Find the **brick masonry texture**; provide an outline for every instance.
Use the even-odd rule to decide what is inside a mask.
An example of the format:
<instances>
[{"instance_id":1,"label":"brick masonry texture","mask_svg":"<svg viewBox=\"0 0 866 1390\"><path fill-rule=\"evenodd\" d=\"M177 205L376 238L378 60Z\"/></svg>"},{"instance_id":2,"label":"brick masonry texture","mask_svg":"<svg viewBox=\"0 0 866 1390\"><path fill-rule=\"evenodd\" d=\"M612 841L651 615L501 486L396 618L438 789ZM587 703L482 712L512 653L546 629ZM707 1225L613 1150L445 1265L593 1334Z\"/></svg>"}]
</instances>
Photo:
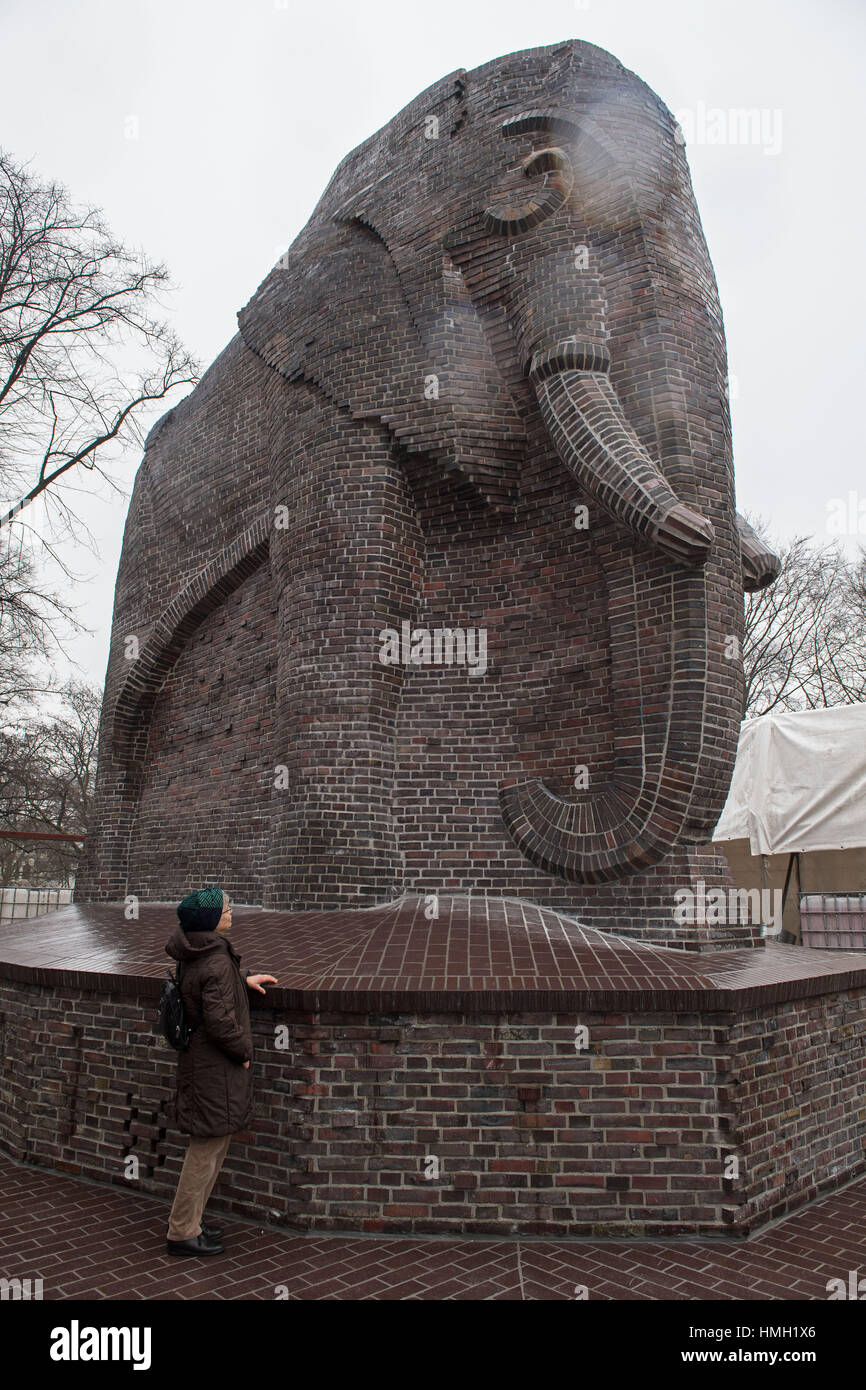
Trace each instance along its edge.
<instances>
[{"instance_id":1,"label":"brick masonry texture","mask_svg":"<svg viewBox=\"0 0 866 1390\"><path fill-rule=\"evenodd\" d=\"M866 1127L859 1067L864 1041L863 989L747 1016L561 1013L492 1015L320 1013L259 1009L255 1013L256 1132L239 1136L228 1155L224 1190L213 1209L278 1221L300 1230L638 1236L720 1232L745 1233L863 1170ZM174 1057L153 1039L153 1001L5 983L0 991L5 1039L0 1140L10 1156L125 1186L124 1161L134 1155L141 1165L133 1189L172 1197L182 1156L172 1117ZM589 1027L590 1051L577 1057L573 1035L577 1025ZM740 1176L724 1178L727 1156L739 1159ZM275 1051L276 1030L284 1030L286 1051ZM833 1116L832 1127L816 1128L815 1121Z\"/></svg>"},{"instance_id":2,"label":"brick masonry texture","mask_svg":"<svg viewBox=\"0 0 866 1390\"><path fill-rule=\"evenodd\" d=\"M866 1116L861 1063L866 1031L866 956L777 946L698 955L617 939L526 904L446 901L422 941L423 899L374 911L286 914L239 909L232 935L247 968L275 974L280 982L267 998L253 997L255 1124L233 1144L214 1209L280 1222L296 1230L522 1235L607 1235L744 1234L864 1171ZM125 1186L124 1160L139 1159L134 1189L171 1197L182 1157L173 1114L175 1058L154 1030L172 908L152 906L122 929L122 905L70 906L37 922L5 926L0 943L0 1144L12 1157Z\"/></svg>"},{"instance_id":3,"label":"brick masonry texture","mask_svg":"<svg viewBox=\"0 0 866 1390\"><path fill-rule=\"evenodd\" d=\"M679 935L670 927L676 889L729 883L722 855L705 846L728 791L741 709L741 671L729 648L742 629L742 591L769 582L775 565L736 518L723 326L715 281L673 116L647 86L600 48L571 42L511 55L438 81L341 162L305 228L239 316L239 332L193 393L151 431L130 505L116 587L94 810L75 894L78 902L179 897L197 882L216 880L239 901L287 910L364 908L414 890L520 897L625 936L706 949L757 942L753 924ZM406 620L415 628L486 632L488 670L474 677L464 665L382 665L380 633Z\"/></svg>"},{"instance_id":4,"label":"brick masonry texture","mask_svg":"<svg viewBox=\"0 0 866 1390\"><path fill-rule=\"evenodd\" d=\"M599 48L575 42L510 55L435 83L339 165L306 226L239 315L239 331L193 393L151 431L131 501L117 579L94 808L72 908L0 934L3 1044L0 1140L11 1156L125 1185L125 1160L139 1160L138 1189L171 1197L181 1161L172 1108L175 1058L155 1036L154 1015L177 898L211 880L240 902L232 930L249 968L279 977L267 1001L254 1000L256 1125L233 1145L215 1207L305 1231L571 1236L740 1235L864 1171L864 957L762 946L757 923L677 924L676 890L730 884L722 855L707 843L727 795L740 723L742 593L772 581L778 564L736 514L723 315L673 116L640 80ZM486 635L486 666L381 661L383 633L408 629Z\"/></svg>"},{"instance_id":5,"label":"brick masonry texture","mask_svg":"<svg viewBox=\"0 0 866 1390\"><path fill-rule=\"evenodd\" d=\"M595 1305L594 1331L598 1332L598 1302L626 1300L633 1344L643 1349L642 1331L658 1335L657 1311L645 1306L643 1326L634 1323L636 1302L761 1300L808 1301L813 1322L816 1300L826 1300L832 1283L866 1267L866 1179L855 1182L741 1242L711 1238L675 1241L522 1239L298 1233L236 1218L225 1221L227 1254L219 1260L180 1261L166 1256L163 1236L168 1200L141 1196L130 1202L128 1191L37 1168L0 1156L0 1238L6 1251L4 1270L7 1278L43 1279L43 1299L243 1300L534 1301L573 1300L581 1286ZM841 1364L849 1350L838 1338L837 1326L820 1345L821 1370L827 1371L828 1347L834 1344Z\"/></svg>"}]
</instances>

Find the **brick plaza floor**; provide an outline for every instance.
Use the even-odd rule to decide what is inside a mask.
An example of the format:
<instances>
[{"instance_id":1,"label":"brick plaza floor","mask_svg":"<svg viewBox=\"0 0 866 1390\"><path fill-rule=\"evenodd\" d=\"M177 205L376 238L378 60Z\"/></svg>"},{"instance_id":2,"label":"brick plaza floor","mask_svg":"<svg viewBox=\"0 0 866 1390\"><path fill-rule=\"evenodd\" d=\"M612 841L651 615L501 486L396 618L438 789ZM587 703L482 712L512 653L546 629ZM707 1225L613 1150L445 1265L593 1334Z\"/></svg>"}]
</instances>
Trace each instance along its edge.
<instances>
[{"instance_id":1,"label":"brick plaza floor","mask_svg":"<svg viewBox=\"0 0 866 1390\"><path fill-rule=\"evenodd\" d=\"M0 1277L43 1278L43 1300L87 1299L194 1300L274 1300L278 1286L285 1285L292 1300L572 1300L577 1285L585 1286L591 1300L827 1300L827 1281L857 1271L866 1278L866 1178L781 1220L747 1241L557 1241L296 1235L231 1218L215 1217L224 1228L225 1254L207 1259L179 1259L165 1255L166 1202L13 1161L0 1153Z\"/></svg>"}]
</instances>

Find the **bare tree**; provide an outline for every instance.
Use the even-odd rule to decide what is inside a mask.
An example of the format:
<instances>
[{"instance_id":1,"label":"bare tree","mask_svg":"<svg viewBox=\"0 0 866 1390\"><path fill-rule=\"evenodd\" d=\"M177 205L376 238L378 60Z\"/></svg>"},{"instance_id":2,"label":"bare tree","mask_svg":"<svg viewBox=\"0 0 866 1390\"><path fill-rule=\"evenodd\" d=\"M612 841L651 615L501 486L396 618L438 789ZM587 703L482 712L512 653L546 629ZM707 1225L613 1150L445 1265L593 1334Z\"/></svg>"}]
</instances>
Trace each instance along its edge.
<instances>
[{"instance_id":1,"label":"bare tree","mask_svg":"<svg viewBox=\"0 0 866 1390\"><path fill-rule=\"evenodd\" d=\"M160 313L159 293L167 287L167 271L113 239L98 210L74 208L62 186L43 182L0 150L0 488L16 502L0 518L0 528L6 527L41 493L52 504L53 522L76 520L57 482L74 470L93 469L114 486L106 466L122 446L142 442L140 415L149 404L162 399L177 386L194 384L200 372Z\"/></svg>"},{"instance_id":2,"label":"bare tree","mask_svg":"<svg viewBox=\"0 0 866 1390\"><path fill-rule=\"evenodd\" d=\"M780 575L774 585L746 596L743 655L746 717L761 715L775 709L795 710L833 706L866 700L866 555L855 563L848 559L838 542L819 546L812 538L800 536L784 546L773 546L783 563ZM757 529L765 539L767 530L759 525Z\"/></svg>"},{"instance_id":3,"label":"bare tree","mask_svg":"<svg viewBox=\"0 0 866 1390\"><path fill-rule=\"evenodd\" d=\"M30 717L0 730L0 826L4 829L85 833L93 793L101 696L94 687L71 682L63 689L60 710L52 716ZM7 885L25 876L33 885L65 883L74 874L78 851L73 843L28 841L0 838L0 883Z\"/></svg>"},{"instance_id":4,"label":"bare tree","mask_svg":"<svg viewBox=\"0 0 866 1390\"><path fill-rule=\"evenodd\" d=\"M58 688L58 680L39 671L67 633L84 630L64 596L51 589L41 561L49 556L68 581L76 579L56 541L65 535L93 543L88 528L72 507L80 478L97 474L118 492L110 467L130 444L140 450L148 408L178 387L196 382L198 369L162 316L160 294L168 288L167 271L113 239L98 210L73 206L65 190L56 183L43 183L28 169L0 150L0 709L6 713ZM39 532L29 522L28 505L41 496L48 525Z\"/></svg>"},{"instance_id":5,"label":"bare tree","mask_svg":"<svg viewBox=\"0 0 866 1390\"><path fill-rule=\"evenodd\" d=\"M40 675L40 667L49 651L59 644L59 628L80 628L69 606L57 595L46 592L45 584L40 580L33 556L23 545L21 536L16 544L8 535L5 541L0 540L0 713L5 713L55 689L56 683L50 674Z\"/></svg>"}]
</instances>

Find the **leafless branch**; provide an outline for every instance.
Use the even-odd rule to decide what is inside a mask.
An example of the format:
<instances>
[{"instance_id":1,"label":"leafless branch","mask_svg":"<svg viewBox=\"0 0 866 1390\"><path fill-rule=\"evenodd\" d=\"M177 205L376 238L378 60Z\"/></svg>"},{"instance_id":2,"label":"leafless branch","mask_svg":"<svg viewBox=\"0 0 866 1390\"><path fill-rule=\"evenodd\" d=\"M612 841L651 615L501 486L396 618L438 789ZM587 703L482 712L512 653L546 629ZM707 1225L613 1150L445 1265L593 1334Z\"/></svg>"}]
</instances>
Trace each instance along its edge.
<instances>
[{"instance_id":1,"label":"leafless branch","mask_svg":"<svg viewBox=\"0 0 866 1390\"><path fill-rule=\"evenodd\" d=\"M747 716L761 715L776 709L819 708L862 700L866 691L866 555L852 565L837 542L823 546L802 535L785 546L773 546L782 559L782 572L774 585L746 596L743 656ZM766 536L766 528L756 527Z\"/></svg>"}]
</instances>

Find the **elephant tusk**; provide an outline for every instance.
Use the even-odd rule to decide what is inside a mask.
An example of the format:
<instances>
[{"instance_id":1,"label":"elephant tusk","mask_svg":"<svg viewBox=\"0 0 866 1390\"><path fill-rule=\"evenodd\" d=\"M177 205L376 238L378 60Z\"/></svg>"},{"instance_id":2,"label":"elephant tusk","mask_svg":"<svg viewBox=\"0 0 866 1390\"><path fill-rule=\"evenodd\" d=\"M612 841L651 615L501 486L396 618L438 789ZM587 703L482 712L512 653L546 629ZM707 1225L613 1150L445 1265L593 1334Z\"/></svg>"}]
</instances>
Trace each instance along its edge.
<instances>
[{"instance_id":1,"label":"elephant tusk","mask_svg":"<svg viewBox=\"0 0 866 1390\"><path fill-rule=\"evenodd\" d=\"M544 423L563 462L587 491L610 515L624 523L639 539L650 542L680 565L693 566L703 562L715 537L711 524L676 496L637 438L627 420L606 373L572 364L596 363L600 350L591 345L565 344L550 353L536 354L530 370Z\"/></svg>"},{"instance_id":2,"label":"elephant tusk","mask_svg":"<svg viewBox=\"0 0 866 1390\"><path fill-rule=\"evenodd\" d=\"M743 517L737 514L736 519L737 529L740 541L743 572L743 587L746 593L755 592L767 587L777 579L781 571L781 562Z\"/></svg>"}]
</instances>

